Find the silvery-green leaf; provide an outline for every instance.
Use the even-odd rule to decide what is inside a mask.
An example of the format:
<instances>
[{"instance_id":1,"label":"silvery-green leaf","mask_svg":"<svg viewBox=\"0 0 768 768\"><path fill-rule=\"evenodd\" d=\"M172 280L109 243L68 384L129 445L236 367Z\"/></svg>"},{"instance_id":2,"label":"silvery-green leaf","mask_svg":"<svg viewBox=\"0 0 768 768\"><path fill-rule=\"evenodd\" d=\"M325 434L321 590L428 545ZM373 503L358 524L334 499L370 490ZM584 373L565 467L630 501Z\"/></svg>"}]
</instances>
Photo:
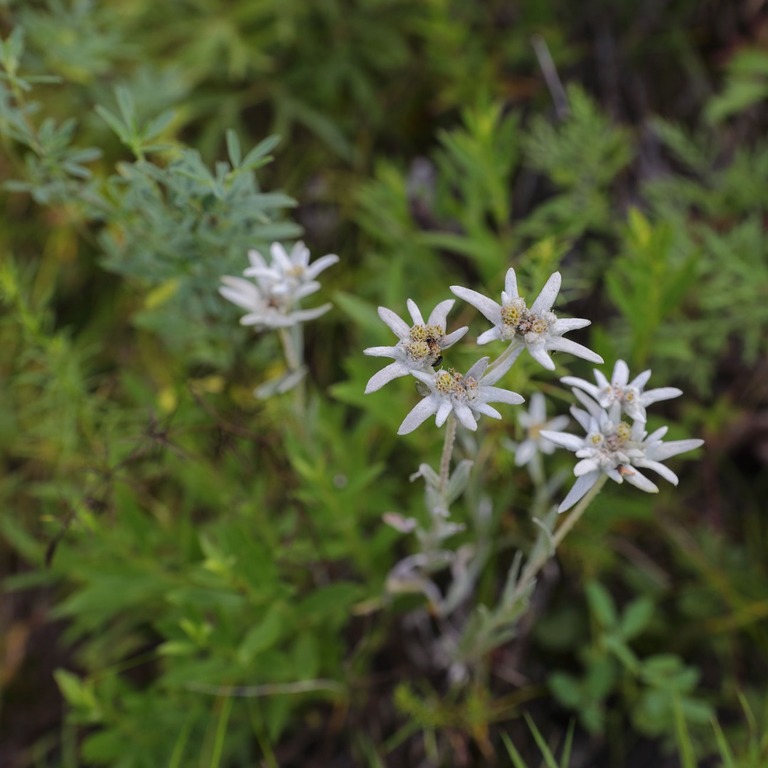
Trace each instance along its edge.
<instances>
[{"instance_id":1,"label":"silvery-green leaf","mask_svg":"<svg viewBox=\"0 0 768 768\"><path fill-rule=\"evenodd\" d=\"M452 474L449 481L446 496L447 503L450 504L462 494L466 488L468 483L473 462L465 458L457 465Z\"/></svg>"},{"instance_id":2,"label":"silvery-green leaf","mask_svg":"<svg viewBox=\"0 0 768 768\"><path fill-rule=\"evenodd\" d=\"M260 399L267 399L276 394L283 394L294 388L306 375L307 371L306 367L302 366L300 368L281 376L271 379L257 387L254 391L254 395Z\"/></svg>"}]
</instances>

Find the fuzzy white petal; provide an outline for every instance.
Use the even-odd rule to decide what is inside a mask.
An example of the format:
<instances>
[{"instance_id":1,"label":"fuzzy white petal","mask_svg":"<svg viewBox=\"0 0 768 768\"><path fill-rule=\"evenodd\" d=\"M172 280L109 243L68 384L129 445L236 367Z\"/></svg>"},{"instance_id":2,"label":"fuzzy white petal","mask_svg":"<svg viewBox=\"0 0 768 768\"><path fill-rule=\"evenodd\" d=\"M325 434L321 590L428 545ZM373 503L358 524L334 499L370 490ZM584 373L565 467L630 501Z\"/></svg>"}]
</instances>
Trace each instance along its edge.
<instances>
[{"instance_id":1,"label":"fuzzy white petal","mask_svg":"<svg viewBox=\"0 0 768 768\"><path fill-rule=\"evenodd\" d=\"M306 268L305 273L306 279L311 280L315 278L326 269L339 261L339 257L334 254L327 254L317 260Z\"/></svg>"},{"instance_id":2,"label":"fuzzy white petal","mask_svg":"<svg viewBox=\"0 0 768 768\"><path fill-rule=\"evenodd\" d=\"M447 320L447 315L455 303L455 300L447 299L437 304L430 314L427 323L429 325L435 325L441 328L445 329Z\"/></svg>"},{"instance_id":3,"label":"fuzzy white petal","mask_svg":"<svg viewBox=\"0 0 768 768\"><path fill-rule=\"evenodd\" d=\"M568 376L560 378L560 381L567 386L583 390L596 400L598 399L600 391L598 387L583 379L577 377Z\"/></svg>"},{"instance_id":4,"label":"fuzzy white petal","mask_svg":"<svg viewBox=\"0 0 768 768\"><path fill-rule=\"evenodd\" d=\"M514 268L509 268L505 276L505 287L504 291L510 299L518 298L519 296L516 275Z\"/></svg>"},{"instance_id":5,"label":"fuzzy white petal","mask_svg":"<svg viewBox=\"0 0 768 768\"><path fill-rule=\"evenodd\" d=\"M675 455L695 449L703 445L704 441L700 439L687 439L685 440L673 441L665 443L659 446L652 446L648 453L652 459L662 461Z\"/></svg>"},{"instance_id":6,"label":"fuzzy white petal","mask_svg":"<svg viewBox=\"0 0 768 768\"><path fill-rule=\"evenodd\" d=\"M679 480L676 474L662 463L655 461L642 458L634 461L632 465L653 470L667 481L674 485L678 485Z\"/></svg>"},{"instance_id":7,"label":"fuzzy white petal","mask_svg":"<svg viewBox=\"0 0 768 768\"><path fill-rule=\"evenodd\" d=\"M474 432L477 428L477 424L471 409L465 403L455 403L453 407L454 412L459 422L468 429Z\"/></svg>"},{"instance_id":8,"label":"fuzzy white petal","mask_svg":"<svg viewBox=\"0 0 768 768\"><path fill-rule=\"evenodd\" d=\"M572 451L576 451L583 447L584 443L583 439L569 433L552 431L553 430L541 430L540 435L555 444Z\"/></svg>"},{"instance_id":9,"label":"fuzzy white petal","mask_svg":"<svg viewBox=\"0 0 768 768\"><path fill-rule=\"evenodd\" d=\"M467 326L464 326L444 336L440 347L444 350L450 347L462 338L469 330Z\"/></svg>"},{"instance_id":10,"label":"fuzzy white petal","mask_svg":"<svg viewBox=\"0 0 768 768\"><path fill-rule=\"evenodd\" d=\"M483 345L492 341L501 339L501 333L499 327L495 327L482 333L477 339L478 345Z\"/></svg>"},{"instance_id":11,"label":"fuzzy white petal","mask_svg":"<svg viewBox=\"0 0 768 768\"><path fill-rule=\"evenodd\" d=\"M526 401L519 393L493 386L484 386L482 390L483 392L483 399L488 402L498 402L513 405L518 405Z\"/></svg>"},{"instance_id":12,"label":"fuzzy white petal","mask_svg":"<svg viewBox=\"0 0 768 768\"><path fill-rule=\"evenodd\" d=\"M414 325L425 325L424 321L423 316L420 310L416 304L412 299L408 298L406 304Z\"/></svg>"},{"instance_id":13,"label":"fuzzy white petal","mask_svg":"<svg viewBox=\"0 0 768 768\"><path fill-rule=\"evenodd\" d=\"M673 387L663 387L650 390L642 394L642 402L645 407L658 401L675 398L683 394L681 389Z\"/></svg>"},{"instance_id":14,"label":"fuzzy white petal","mask_svg":"<svg viewBox=\"0 0 768 768\"><path fill-rule=\"evenodd\" d=\"M558 506L558 514L566 511L577 503L595 484L599 478L600 472L596 471L582 476L578 478L562 503Z\"/></svg>"},{"instance_id":15,"label":"fuzzy white petal","mask_svg":"<svg viewBox=\"0 0 768 768\"><path fill-rule=\"evenodd\" d=\"M570 318L568 319L560 319L556 320L552 329L552 333L556 335L560 335L570 331L580 329L591 325L591 321L586 319L578 318Z\"/></svg>"},{"instance_id":16,"label":"fuzzy white petal","mask_svg":"<svg viewBox=\"0 0 768 768\"><path fill-rule=\"evenodd\" d=\"M553 337L548 341L547 346L550 350L562 351L592 362L601 364L604 362L602 357L596 353L590 350L586 347L571 340L560 337Z\"/></svg>"},{"instance_id":17,"label":"fuzzy white petal","mask_svg":"<svg viewBox=\"0 0 768 768\"><path fill-rule=\"evenodd\" d=\"M658 487L641 473L632 467L626 468L622 475L627 482L648 493L658 493Z\"/></svg>"},{"instance_id":18,"label":"fuzzy white petal","mask_svg":"<svg viewBox=\"0 0 768 768\"><path fill-rule=\"evenodd\" d=\"M453 409L453 406L450 400L444 399L441 400L437 409L436 418L436 426L441 427L445 422Z\"/></svg>"},{"instance_id":19,"label":"fuzzy white petal","mask_svg":"<svg viewBox=\"0 0 768 768\"><path fill-rule=\"evenodd\" d=\"M219 293L225 298L243 309L252 310L261 303L262 298L260 293L255 285L241 278L227 276L222 278L223 285L219 288Z\"/></svg>"},{"instance_id":20,"label":"fuzzy white petal","mask_svg":"<svg viewBox=\"0 0 768 768\"><path fill-rule=\"evenodd\" d=\"M438 405L435 398L428 396L421 400L407 415L401 424L398 430L398 435L404 435L413 431L436 412Z\"/></svg>"},{"instance_id":21,"label":"fuzzy white petal","mask_svg":"<svg viewBox=\"0 0 768 768\"><path fill-rule=\"evenodd\" d=\"M409 371L408 367L401 363L396 361L386 366L371 377L368 382L365 388L365 395L377 390L396 378L408 375Z\"/></svg>"},{"instance_id":22,"label":"fuzzy white petal","mask_svg":"<svg viewBox=\"0 0 768 768\"><path fill-rule=\"evenodd\" d=\"M531 355L540 365L549 370L555 370L555 365L543 345L533 345L527 347ZM550 342L549 346L552 346Z\"/></svg>"},{"instance_id":23,"label":"fuzzy white petal","mask_svg":"<svg viewBox=\"0 0 768 768\"><path fill-rule=\"evenodd\" d=\"M284 271L288 271L292 268L292 264L283 246L277 242L273 242L270 248L273 263L279 268Z\"/></svg>"},{"instance_id":24,"label":"fuzzy white petal","mask_svg":"<svg viewBox=\"0 0 768 768\"><path fill-rule=\"evenodd\" d=\"M492 300L476 291L459 286L451 286L450 290L457 296L473 306L477 309L491 322L495 325L501 324L501 306Z\"/></svg>"},{"instance_id":25,"label":"fuzzy white petal","mask_svg":"<svg viewBox=\"0 0 768 768\"><path fill-rule=\"evenodd\" d=\"M363 354L374 357L396 357L398 351L398 347L390 346L377 346L375 347L370 347L363 350Z\"/></svg>"},{"instance_id":26,"label":"fuzzy white petal","mask_svg":"<svg viewBox=\"0 0 768 768\"><path fill-rule=\"evenodd\" d=\"M502 417L498 410L494 408L487 403L483 402L477 403L478 402L472 404L472 410L478 413L492 417L492 418L500 420ZM499 400L495 400L492 402L502 402Z\"/></svg>"},{"instance_id":27,"label":"fuzzy white petal","mask_svg":"<svg viewBox=\"0 0 768 768\"><path fill-rule=\"evenodd\" d=\"M651 370L645 370L631 381L628 386L634 387L640 390L642 390L647 383L650 378L651 374Z\"/></svg>"},{"instance_id":28,"label":"fuzzy white petal","mask_svg":"<svg viewBox=\"0 0 768 768\"><path fill-rule=\"evenodd\" d=\"M555 272L550 277L537 298L531 306L530 309L532 313L539 314L550 311L559 292L561 285L561 276L559 272Z\"/></svg>"},{"instance_id":29,"label":"fuzzy white petal","mask_svg":"<svg viewBox=\"0 0 768 768\"><path fill-rule=\"evenodd\" d=\"M411 328L397 315L391 310L385 307L379 307L378 312L379 316L382 320L400 339L407 338Z\"/></svg>"},{"instance_id":30,"label":"fuzzy white petal","mask_svg":"<svg viewBox=\"0 0 768 768\"><path fill-rule=\"evenodd\" d=\"M612 375L612 382L614 386L620 387L624 388L627 384L629 376L629 370L627 364L622 360L618 360L616 361Z\"/></svg>"}]
</instances>

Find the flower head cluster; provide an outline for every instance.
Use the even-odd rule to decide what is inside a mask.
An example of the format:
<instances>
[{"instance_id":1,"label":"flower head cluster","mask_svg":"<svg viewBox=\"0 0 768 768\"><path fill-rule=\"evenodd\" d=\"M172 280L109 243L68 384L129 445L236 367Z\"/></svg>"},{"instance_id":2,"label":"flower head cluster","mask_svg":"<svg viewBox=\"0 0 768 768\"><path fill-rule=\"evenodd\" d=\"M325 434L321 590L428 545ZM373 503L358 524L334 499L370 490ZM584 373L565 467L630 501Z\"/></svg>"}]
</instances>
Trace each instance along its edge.
<instances>
[{"instance_id":1,"label":"flower head cluster","mask_svg":"<svg viewBox=\"0 0 768 768\"><path fill-rule=\"evenodd\" d=\"M488 403L493 402L517 404L524 400L516 393L493 386L508 369L488 370L489 358L485 357L475 363L464 376L453 369L437 370L443 361L443 352L464 336L469 328L465 326L450 333L446 332L447 315L455 301L451 299L440 302L433 310L426 321L415 302L408 298L407 304L413 323L411 327L391 310L380 306L378 314L399 339L395 346L372 347L364 350L365 354L377 357L390 357L395 360L371 377L365 389L366 393L374 392L395 378L410 375L418 380L423 399L408 413L398 430L398 434L406 434L414 430L432 415L436 416L435 423L440 428L452 413L463 426L473 431L477 429L477 419L481 414L500 419L502 415Z\"/></svg>"},{"instance_id":2,"label":"flower head cluster","mask_svg":"<svg viewBox=\"0 0 768 768\"><path fill-rule=\"evenodd\" d=\"M589 320L577 318L559 320L552 309L562 283L559 271L552 274L539 295L529 307L518 292L515 270L510 268L505 277L505 289L501 294L500 304L476 291L459 286L451 286L451 292L476 307L494 326L480 335L477 340L480 345L496 340L517 343L519 352L526 347L535 360L550 371L556 367L549 353L553 351L562 351L596 363L603 363L601 357L582 345L562 337L566 332L591 325Z\"/></svg>"},{"instance_id":3,"label":"flower head cluster","mask_svg":"<svg viewBox=\"0 0 768 768\"><path fill-rule=\"evenodd\" d=\"M371 377L365 388L366 393L374 392L395 378L412 375L423 385L423 400L415 406L402 423L399 431L402 435L413 430L434 414L437 426L441 426L452 413L461 424L472 430L477 428L477 416L485 414L497 419L501 416L489 402L519 403L524 400L516 393L494 386L526 348L539 363L551 370L555 367L549 352L564 351L595 362L602 362L602 358L582 345L562 337L566 332L589 325L590 321L578 318L559 320L552 309L562 281L559 273L552 274L540 294L529 308L518 292L515 271L509 268L499 304L475 291L459 286L450 287L453 293L474 306L494 324L477 339L480 345L496 339L511 343L499 358L489 365L489 358L481 358L464 376L453 370L437 370L443 359L443 351L464 336L468 329L463 327L449 334L446 330L446 318L455 301L449 299L437 305L426 322L416 304L409 299L407 304L413 323L409 325L389 309L379 307L379 316L399 338L395 346L372 347L363 351L368 355L394 358L392 362ZM537 445L551 447L544 440L537 438Z\"/></svg>"},{"instance_id":4,"label":"flower head cluster","mask_svg":"<svg viewBox=\"0 0 768 768\"><path fill-rule=\"evenodd\" d=\"M219 289L220 295L248 312L240 320L242 325L273 328L285 328L316 318L328 311L330 304L310 309L298 309L301 300L315 292L321 287L315 278L325 269L338 261L338 256L331 254L322 257L310 265L310 253L302 241L294 245L289 255L280 243L273 243L270 248L271 259L267 260L259 251L251 250L248 254L250 265L243 274L253 280L229 276L222 277L222 285Z\"/></svg>"},{"instance_id":5,"label":"flower head cluster","mask_svg":"<svg viewBox=\"0 0 768 768\"><path fill-rule=\"evenodd\" d=\"M476 363L463 375L452 369L438 371L428 374L414 370L413 374L427 389L425 396L407 415L398 430L398 434L406 434L414 430L433 414L438 428L444 424L449 414L453 413L459 422L468 429L475 431L477 427L477 416L486 415L496 419L501 419L501 414L488 403L493 402L500 402L512 405L521 404L524 400L519 394L494 386L500 375L497 371L484 375L489 363L489 357L484 357Z\"/></svg>"},{"instance_id":6,"label":"flower head cluster","mask_svg":"<svg viewBox=\"0 0 768 768\"><path fill-rule=\"evenodd\" d=\"M622 360L617 360L610 382L601 371L593 370L597 385L576 377L564 377L560 380L567 385L584 391L603 408L608 410L617 419L622 412L634 420L646 421L646 407L658 401L674 398L682 395L682 390L672 387L664 387L643 391L651 375L651 370L646 370L629 382L629 366Z\"/></svg>"},{"instance_id":7,"label":"flower head cluster","mask_svg":"<svg viewBox=\"0 0 768 768\"><path fill-rule=\"evenodd\" d=\"M379 346L365 349L364 354L377 357L391 357L395 360L370 378L365 389L365 393L376 391L394 379L411 374L428 371L441 362L443 351L453 345L467 333L467 326L446 334L447 315L454 304L454 300L446 300L435 306L426 323L419 308L412 300L408 298L407 306L413 322L410 326L392 311L384 307L379 307L378 313L380 317L399 339L395 346Z\"/></svg>"},{"instance_id":8,"label":"flower head cluster","mask_svg":"<svg viewBox=\"0 0 768 768\"><path fill-rule=\"evenodd\" d=\"M650 469L673 484L677 484L678 476L662 463L670 457L701 447L703 440L693 439L664 442L662 439L669 429L665 425L649 435L646 430L645 406L658 400L670 398L681 394L680 390L669 388L654 389L643 394L643 389L650 376L650 371L644 372L628 385L629 375L627 364L619 360L614 368L613 385L608 385L604 377L596 372L597 388L583 380L566 377L562 381L572 384L574 394L585 408L571 407L571 413L587 434L583 438L566 432L543 430L541 435L557 445L573 451L580 460L573 469L577 480L557 510L563 512L578 502L595 484L603 474L618 483L629 482L645 492L658 493L658 487L639 470ZM632 419L632 423L621 419L626 414Z\"/></svg>"}]
</instances>

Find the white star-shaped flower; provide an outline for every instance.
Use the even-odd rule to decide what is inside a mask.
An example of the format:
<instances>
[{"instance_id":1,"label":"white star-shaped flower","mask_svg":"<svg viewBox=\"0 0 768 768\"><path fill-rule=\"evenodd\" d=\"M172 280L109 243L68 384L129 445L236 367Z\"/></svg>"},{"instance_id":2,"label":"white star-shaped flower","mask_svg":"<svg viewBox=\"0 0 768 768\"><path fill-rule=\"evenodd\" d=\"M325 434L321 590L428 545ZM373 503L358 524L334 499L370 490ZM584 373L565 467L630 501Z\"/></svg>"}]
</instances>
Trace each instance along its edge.
<instances>
[{"instance_id":1,"label":"white star-shaped flower","mask_svg":"<svg viewBox=\"0 0 768 768\"><path fill-rule=\"evenodd\" d=\"M550 370L554 370L555 365L550 356L550 351L562 351L593 362L602 363L602 358L584 346L564 337L563 333L591 325L589 320L576 318L559 320L551 309L561 286L561 276L558 271L552 274L539 295L529 309L523 297L519 297L515 271L511 267L506 274L505 285L500 304L474 290L458 286L451 286L451 292L476 307L494 326L477 338L478 344L484 344L494 340L522 343L538 363Z\"/></svg>"},{"instance_id":2,"label":"white star-shaped flower","mask_svg":"<svg viewBox=\"0 0 768 768\"><path fill-rule=\"evenodd\" d=\"M579 437L570 433L545 430L541 432L542 436L556 444L574 452L579 461L574 468L576 482L558 508L558 512L566 511L580 500L595 484L603 473L618 483L627 482L646 492L657 493L658 487L637 469L644 468L653 470L674 485L678 483L677 475L660 462L673 456L700 447L704 441L699 439L679 440L665 443L660 439L667 433L668 427L661 427L648 436L643 422L635 421L631 426L623 421L615 422L606 411L591 409L591 413L572 406L571 413L587 433L586 437Z\"/></svg>"},{"instance_id":3,"label":"white star-shaped flower","mask_svg":"<svg viewBox=\"0 0 768 768\"><path fill-rule=\"evenodd\" d=\"M643 391L651 375L651 370L646 370L629 382L629 368L623 360L618 360L615 365L610 383L600 371L594 370L596 385L577 377L564 377L560 380L566 385L580 389L587 393L602 407L610 411L617 419L622 411L634 420L646 422L646 407L656 402L680 396L683 390L673 387L664 387Z\"/></svg>"},{"instance_id":4,"label":"white star-shaped flower","mask_svg":"<svg viewBox=\"0 0 768 768\"><path fill-rule=\"evenodd\" d=\"M275 242L270 246L271 262L270 264L258 250L249 250L248 255L250 266L244 270L244 276L255 278L261 285L269 285L272 293L283 293L291 295L295 302L318 290L321 284L314 279L323 271L340 260L336 254L327 254L310 265L310 251L301 240L294 245L289 255L281 243Z\"/></svg>"},{"instance_id":5,"label":"white star-shaped flower","mask_svg":"<svg viewBox=\"0 0 768 768\"><path fill-rule=\"evenodd\" d=\"M560 431L568 425L569 420L567 416L557 416L548 420L546 414L546 401L544 396L538 392L531 395L529 410L518 412L518 422L526 430L526 438L515 447L515 462L517 466L525 466L531 463L538 454L552 454L556 445L541 435L542 430Z\"/></svg>"},{"instance_id":6,"label":"white star-shaped flower","mask_svg":"<svg viewBox=\"0 0 768 768\"><path fill-rule=\"evenodd\" d=\"M284 328L317 318L329 310L332 305L326 304L316 308L303 310L293 310L293 303L285 294L271 291L268 286L265 291L263 284L257 284L239 277L226 276L221 278L223 284L219 289L219 293L228 300L247 311L240 321L241 324L261 327Z\"/></svg>"},{"instance_id":7,"label":"white star-shaped flower","mask_svg":"<svg viewBox=\"0 0 768 768\"><path fill-rule=\"evenodd\" d=\"M464 376L453 370L442 370L429 374L418 371L411 371L412 375L429 388L428 392L404 419L398 431L402 435L413 431L432 415L436 415L435 423L440 428L452 412L462 425L473 431L477 429L477 418L482 414L501 420L501 414L488 403L499 402L514 405L524 402L524 398L514 392L493 386L501 376L497 371L491 372L487 376L483 376L489 363L489 357L484 357L474 364Z\"/></svg>"},{"instance_id":8,"label":"white star-shaped flower","mask_svg":"<svg viewBox=\"0 0 768 768\"><path fill-rule=\"evenodd\" d=\"M366 394L376 391L394 379L417 372L426 372L441 361L443 351L451 346L464 336L468 330L466 326L446 335L447 315L455 302L451 299L440 302L430 314L426 324L417 305L409 298L407 306L413 322L411 327L391 310L384 307L377 308L379 316L395 334L399 340L395 346L385 346L371 347L364 350L364 354L376 357L391 357L395 360L370 378L365 389Z\"/></svg>"},{"instance_id":9,"label":"white star-shaped flower","mask_svg":"<svg viewBox=\"0 0 768 768\"><path fill-rule=\"evenodd\" d=\"M248 311L240 320L241 325L275 328L284 328L317 318L330 309L330 303L311 309L298 309L299 302L305 297L317 291L320 285L314 278L325 269L338 261L338 256L331 254L322 257L313 264L309 265L310 251L300 242L293 247L290 257L280 243L273 243L271 247L272 263L268 264L260 252L251 249L248 254L250 265L243 273L254 280L230 276L222 276L219 292L225 299Z\"/></svg>"}]
</instances>

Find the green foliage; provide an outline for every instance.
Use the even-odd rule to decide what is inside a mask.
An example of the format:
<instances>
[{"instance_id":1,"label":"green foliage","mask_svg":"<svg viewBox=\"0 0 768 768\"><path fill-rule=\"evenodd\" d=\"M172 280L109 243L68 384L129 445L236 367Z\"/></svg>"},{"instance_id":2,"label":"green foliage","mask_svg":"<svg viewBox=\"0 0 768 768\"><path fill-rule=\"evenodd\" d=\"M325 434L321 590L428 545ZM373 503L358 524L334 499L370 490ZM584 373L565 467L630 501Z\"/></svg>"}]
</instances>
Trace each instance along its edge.
<instances>
[{"instance_id":1,"label":"green foliage","mask_svg":"<svg viewBox=\"0 0 768 768\"><path fill-rule=\"evenodd\" d=\"M695 283L698 259L698 254L687 239L677 236L677 230L668 222L662 221L654 228L637 209L630 209L624 240L625 251L613 260L612 267L606 278L607 294L620 312L628 327L630 338L622 341L622 345L633 351L632 364L637 368L644 368L649 362L652 354L658 359L670 358L690 362L694 355L692 349L681 339L663 332L674 322L674 313L679 310Z\"/></svg>"},{"instance_id":2,"label":"green foliage","mask_svg":"<svg viewBox=\"0 0 768 768\"><path fill-rule=\"evenodd\" d=\"M553 673L549 682L555 696L564 704L575 711L589 730L599 732L606 728L606 702L611 695L618 693L627 699L627 706L634 724L640 732L656 735L674 733L676 710L680 710L686 722L699 723L707 722L711 714L709 706L693 696L698 679L698 670L686 666L682 660L673 654L658 654L639 659L629 643L646 629L656 609L652 600L646 596L637 598L620 614L608 591L596 581L587 585L586 592L595 632L591 646L581 653L586 672L581 679L565 673Z\"/></svg>"},{"instance_id":3,"label":"green foliage","mask_svg":"<svg viewBox=\"0 0 768 768\"><path fill-rule=\"evenodd\" d=\"M677 750L681 766L714 759L731 768L756 768L766 763L765 624L764 414L768 273L765 231L768 147L760 135L766 89L766 53L751 40L729 58L722 89L705 98L713 49L732 45L686 0L657 8L599 4L378 0L178 1L6 0L0 3L0 496L0 568L8 598L1 635L4 719L22 710L29 723L0 724L0 741L19 765L220 766L301 764L315 759L360 764L566 766L589 746L597 765L631 764L631 744L658 757ZM687 394L659 410L672 434L707 437L702 462L656 498L621 485L603 491L549 565L519 589L526 562L550 561L558 518L551 501L570 483L572 456L543 456L546 482L520 468L503 446L522 437L512 417L457 436L457 464L445 495L457 523L453 569L439 559L430 575L446 596L441 615L432 601L386 592L394 565L414 551L382 518L424 520L424 485L405 481L423 463L440 467L434 429L397 438L397 426L419 397L412 381L396 380L382 393L362 394L377 363L360 350L395 342L375 310L383 305L404 316L407 297L429 311L458 283L497 298L510 265L530 295L556 270L564 275L557 313L591 318L593 327L573 335L606 358L653 370L652 386L681 385ZM238 311L217 293L222 275L241 275L249 252L302 236L314 253L334 250L341 258L321 287L335 309L292 336L238 326ZM553 377L523 357L504 381L517 392L550 394L550 413L565 413L569 401L554 377L591 374L582 362L559 354ZM302 347L306 376L289 391L254 398L296 371L279 357L287 338ZM476 337L488 323L457 301L447 323ZM476 360L458 347L450 363L463 371ZM26 713L29 691L50 709ZM682 62L660 80L656 61Z\"/></svg>"},{"instance_id":4,"label":"green foliage","mask_svg":"<svg viewBox=\"0 0 768 768\"><path fill-rule=\"evenodd\" d=\"M573 733L573 725L569 730L562 751L560 762L558 763L550 747L535 724L526 713L526 722L536 742L537 747L540 749L545 765L549 768L566 768L570 765L570 761ZM502 737L505 747L512 761L515 768L525 768L525 763L514 745L505 733Z\"/></svg>"},{"instance_id":5,"label":"green foliage","mask_svg":"<svg viewBox=\"0 0 768 768\"><path fill-rule=\"evenodd\" d=\"M535 210L522 227L529 236L540 237L553 233L568 238L579 237L588 230L603 231L611 228L612 211L608 194L617 176L631 159L632 147L628 132L612 123L597 107L587 94L577 87L570 87L568 91L568 114L560 125L554 125L542 116L538 116L532 121L526 137L525 149L528 165L548 176L557 193Z\"/></svg>"},{"instance_id":6,"label":"green foliage","mask_svg":"<svg viewBox=\"0 0 768 768\"><path fill-rule=\"evenodd\" d=\"M768 99L768 54L759 48L745 48L736 52L726 65L726 81L724 90L710 101L705 112L706 117L713 123L718 123Z\"/></svg>"}]
</instances>

